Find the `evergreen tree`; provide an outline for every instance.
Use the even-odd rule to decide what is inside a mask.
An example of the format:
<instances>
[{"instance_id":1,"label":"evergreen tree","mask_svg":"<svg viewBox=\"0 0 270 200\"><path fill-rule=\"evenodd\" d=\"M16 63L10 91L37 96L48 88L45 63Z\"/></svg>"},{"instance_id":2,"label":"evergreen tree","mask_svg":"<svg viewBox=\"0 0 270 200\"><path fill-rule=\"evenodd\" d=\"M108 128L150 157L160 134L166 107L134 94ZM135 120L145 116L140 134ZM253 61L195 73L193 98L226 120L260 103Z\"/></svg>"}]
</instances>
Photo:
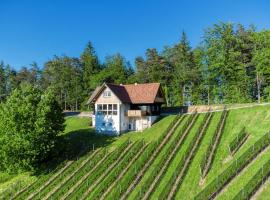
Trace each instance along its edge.
<instances>
[{"instance_id":1,"label":"evergreen tree","mask_svg":"<svg viewBox=\"0 0 270 200\"><path fill-rule=\"evenodd\" d=\"M5 67L3 62L1 62L0 65L0 101L4 99L6 95L6 78L5 71Z\"/></svg>"},{"instance_id":2,"label":"evergreen tree","mask_svg":"<svg viewBox=\"0 0 270 200\"><path fill-rule=\"evenodd\" d=\"M83 89L84 87L86 97L88 97L91 91L92 92L94 90L99 83L97 79L96 81L96 74L100 73L101 67L99 63L98 58L94 49L91 42L87 42L89 43L86 46L86 47L80 57L81 63L82 63L83 77Z\"/></svg>"},{"instance_id":3,"label":"evergreen tree","mask_svg":"<svg viewBox=\"0 0 270 200\"><path fill-rule=\"evenodd\" d=\"M172 49L170 56L170 61L173 67L173 78L172 85L174 100L174 104L179 105L192 103L195 99L196 98L192 98L192 94L195 93L196 83L198 77L198 73L195 64L194 56L191 48L187 39L186 33L184 32L183 31L181 38L180 43L175 45Z\"/></svg>"}]
</instances>

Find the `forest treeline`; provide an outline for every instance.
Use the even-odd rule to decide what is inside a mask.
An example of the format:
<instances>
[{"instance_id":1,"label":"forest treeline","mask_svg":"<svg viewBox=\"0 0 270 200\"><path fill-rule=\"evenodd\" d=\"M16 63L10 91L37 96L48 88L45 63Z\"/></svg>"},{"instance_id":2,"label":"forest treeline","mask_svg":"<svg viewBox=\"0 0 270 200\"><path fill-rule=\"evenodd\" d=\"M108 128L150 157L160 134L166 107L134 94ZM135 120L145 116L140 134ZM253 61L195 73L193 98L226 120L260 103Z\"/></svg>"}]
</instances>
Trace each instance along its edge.
<instances>
[{"instance_id":1,"label":"forest treeline","mask_svg":"<svg viewBox=\"0 0 270 200\"><path fill-rule=\"evenodd\" d=\"M170 46L166 46L160 51L154 48L147 49L144 56L136 57L134 67L119 53L106 57L105 61L101 62L90 41L79 57L55 56L40 67L35 62L28 67L23 67L17 71L13 69L10 65L1 62L0 67L0 97L3 102L9 94L23 82L27 82L37 86L41 89L53 88L56 97L63 109L68 110L86 109L85 104L91 93L96 87L104 82L122 84L131 83L161 82L166 97L168 106L174 106L186 104L207 104L230 103L239 103L269 101L270 95L270 30L256 31L253 26L246 27L240 24L236 24L219 22L208 28L205 31L200 44L194 48L190 46L187 35L183 32L178 43Z\"/></svg>"}]
</instances>

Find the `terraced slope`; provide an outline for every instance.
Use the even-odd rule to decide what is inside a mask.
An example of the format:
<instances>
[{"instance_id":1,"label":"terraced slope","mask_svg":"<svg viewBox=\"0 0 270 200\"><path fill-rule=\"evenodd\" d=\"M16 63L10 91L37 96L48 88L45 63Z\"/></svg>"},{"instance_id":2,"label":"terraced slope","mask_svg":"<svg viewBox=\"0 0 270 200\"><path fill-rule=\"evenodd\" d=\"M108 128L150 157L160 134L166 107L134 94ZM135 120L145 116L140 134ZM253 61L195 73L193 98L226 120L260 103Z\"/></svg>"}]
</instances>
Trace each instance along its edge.
<instances>
[{"instance_id":1,"label":"terraced slope","mask_svg":"<svg viewBox=\"0 0 270 200\"><path fill-rule=\"evenodd\" d=\"M221 200L242 199L253 199L264 200L270 193L270 166L269 162L270 144L270 106L260 106L256 107L230 110L225 122L221 112L208 113L166 117L158 122L151 128L142 133L132 133L123 135L117 138L113 138L112 143L91 152L77 160L66 162L55 171L41 176L23 189L10 188L13 193L5 194L0 192L1 199L87 199L91 200L100 199L105 200L126 199L130 200L137 199L150 200L163 199L181 199L186 200L211 198ZM219 137L219 141L213 143L214 154L210 167L205 176L201 178L200 164L215 134L219 129L223 130ZM236 141L238 135L244 127L249 136L242 140ZM237 144L234 152L230 152L229 144ZM220 129L222 122L225 126Z\"/></svg>"}]
</instances>

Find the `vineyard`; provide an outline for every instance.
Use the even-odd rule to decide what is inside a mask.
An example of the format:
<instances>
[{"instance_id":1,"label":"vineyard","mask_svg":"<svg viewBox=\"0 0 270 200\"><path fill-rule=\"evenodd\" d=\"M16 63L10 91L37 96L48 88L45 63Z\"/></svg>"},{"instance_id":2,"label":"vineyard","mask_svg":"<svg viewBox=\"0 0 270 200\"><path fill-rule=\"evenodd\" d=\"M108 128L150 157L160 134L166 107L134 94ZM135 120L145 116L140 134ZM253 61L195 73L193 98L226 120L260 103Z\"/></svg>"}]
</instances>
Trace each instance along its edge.
<instances>
[{"instance_id":1,"label":"vineyard","mask_svg":"<svg viewBox=\"0 0 270 200\"><path fill-rule=\"evenodd\" d=\"M112 200L138 200L174 199L193 200L220 199L224 200L267 199L270 193L270 106L254 106L256 107L230 110L225 109L219 112L196 113L181 115L173 115L162 118L150 128L140 133L133 133L125 134L112 140L107 145L96 145L96 137L92 144L93 148L75 159L70 159L60 164L52 171L39 175L29 175L29 182L19 178L7 187L3 186L13 179L0 184L4 189L0 190L0 199L28 200L37 199L48 200L52 199L61 200L93 199Z\"/></svg>"}]
</instances>

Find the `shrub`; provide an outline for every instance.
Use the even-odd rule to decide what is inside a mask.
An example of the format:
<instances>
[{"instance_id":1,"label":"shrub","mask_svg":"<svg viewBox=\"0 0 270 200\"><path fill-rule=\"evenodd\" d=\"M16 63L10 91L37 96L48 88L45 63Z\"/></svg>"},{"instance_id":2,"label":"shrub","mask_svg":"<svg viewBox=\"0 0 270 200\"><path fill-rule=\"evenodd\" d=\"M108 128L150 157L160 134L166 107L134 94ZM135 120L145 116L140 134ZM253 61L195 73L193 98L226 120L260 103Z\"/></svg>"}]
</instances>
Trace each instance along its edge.
<instances>
[{"instance_id":1,"label":"shrub","mask_svg":"<svg viewBox=\"0 0 270 200\"><path fill-rule=\"evenodd\" d=\"M41 162L45 161L53 151L55 146L57 135L64 130L64 117L60 107L54 98L52 91L48 90L43 93L37 88L27 84L13 91L13 92L6 102L1 105L0 112L0 168L11 172L15 172L19 170L27 170L32 168Z\"/></svg>"}]
</instances>

